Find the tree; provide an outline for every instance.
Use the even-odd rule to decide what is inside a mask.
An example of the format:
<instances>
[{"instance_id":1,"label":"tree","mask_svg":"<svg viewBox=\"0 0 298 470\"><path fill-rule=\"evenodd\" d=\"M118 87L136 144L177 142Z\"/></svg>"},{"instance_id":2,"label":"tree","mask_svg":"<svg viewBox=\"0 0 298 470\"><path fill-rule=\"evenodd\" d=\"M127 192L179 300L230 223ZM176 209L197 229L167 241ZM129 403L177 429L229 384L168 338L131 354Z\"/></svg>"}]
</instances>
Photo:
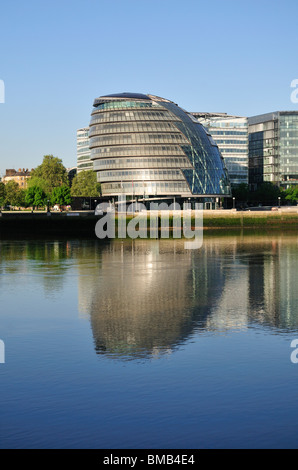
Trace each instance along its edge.
<instances>
[{"instance_id":1,"label":"tree","mask_svg":"<svg viewBox=\"0 0 298 470\"><path fill-rule=\"evenodd\" d=\"M249 188L248 184L244 183L241 183L234 187L232 187L232 196L235 197L236 201L238 202L245 203L248 201L249 195Z\"/></svg>"},{"instance_id":2,"label":"tree","mask_svg":"<svg viewBox=\"0 0 298 470\"><path fill-rule=\"evenodd\" d=\"M47 181L39 177L35 176L32 177L28 179L27 188L29 189L35 187L35 188L38 187L44 191L46 193L48 193L48 185Z\"/></svg>"},{"instance_id":3,"label":"tree","mask_svg":"<svg viewBox=\"0 0 298 470\"><path fill-rule=\"evenodd\" d=\"M283 191L281 191L279 187L269 182L263 182L257 190L250 194L250 198L251 202L256 203L260 203L266 205L276 205L278 202L278 197L283 197Z\"/></svg>"},{"instance_id":4,"label":"tree","mask_svg":"<svg viewBox=\"0 0 298 470\"><path fill-rule=\"evenodd\" d=\"M35 207L45 206L47 202L48 196L40 186L31 186L26 190L25 201L27 205Z\"/></svg>"},{"instance_id":5,"label":"tree","mask_svg":"<svg viewBox=\"0 0 298 470\"><path fill-rule=\"evenodd\" d=\"M0 182L0 207L3 207L5 204L5 186L3 182Z\"/></svg>"},{"instance_id":6,"label":"tree","mask_svg":"<svg viewBox=\"0 0 298 470\"><path fill-rule=\"evenodd\" d=\"M26 206L26 199L25 201L26 194L26 190L19 188L16 195L16 201L15 201L17 206L22 207Z\"/></svg>"},{"instance_id":7,"label":"tree","mask_svg":"<svg viewBox=\"0 0 298 470\"><path fill-rule=\"evenodd\" d=\"M9 181L5 186L5 203L9 205L14 206L18 204L18 193L20 189L18 184L14 181Z\"/></svg>"},{"instance_id":8,"label":"tree","mask_svg":"<svg viewBox=\"0 0 298 470\"><path fill-rule=\"evenodd\" d=\"M44 192L50 194L54 188L64 185L68 185L68 180L67 173L66 169L62 163L62 160L52 155L45 155L42 164L35 169L31 171L31 180L28 186L38 186L42 188Z\"/></svg>"},{"instance_id":9,"label":"tree","mask_svg":"<svg viewBox=\"0 0 298 470\"><path fill-rule=\"evenodd\" d=\"M97 178L96 173L92 170L85 170L76 175L73 181L71 191L71 195L77 197L96 197L100 196L100 183L97 182Z\"/></svg>"},{"instance_id":10,"label":"tree","mask_svg":"<svg viewBox=\"0 0 298 470\"><path fill-rule=\"evenodd\" d=\"M291 186L291 187L287 189L284 193L285 193L285 199L290 201L293 202L297 202L298 200L298 186Z\"/></svg>"},{"instance_id":11,"label":"tree","mask_svg":"<svg viewBox=\"0 0 298 470\"><path fill-rule=\"evenodd\" d=\"M54 204L65 205L71 204L72 199L71 201L70 188L66 185L64 185L53 189L51 196L51 204L54 205Z\"/></svg>"}]
</instances>

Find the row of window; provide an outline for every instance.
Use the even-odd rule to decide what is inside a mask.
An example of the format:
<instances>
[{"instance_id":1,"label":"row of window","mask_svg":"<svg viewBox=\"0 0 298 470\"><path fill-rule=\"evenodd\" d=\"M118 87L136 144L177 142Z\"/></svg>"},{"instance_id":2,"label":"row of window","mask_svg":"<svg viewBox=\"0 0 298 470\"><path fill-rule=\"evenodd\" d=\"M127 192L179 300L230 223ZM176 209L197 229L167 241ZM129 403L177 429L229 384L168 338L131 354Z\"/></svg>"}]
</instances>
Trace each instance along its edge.
<instances>
[{"instance_id":1,"label":"row of window","mask_svg":"<svg viewBox=\"0 0 298 470\"><path fill-rule=\"evenodd\" d=\"M226 163L235 162L233 163L238 162L248 162L248 159L247 158L235 157L225 157L225 159L224 159Z\"/></svg>"},{"instance_id":2,"label":"row of window","mask_svg":"<svg viewBox=\"0 0 298 470\"><path fill-rule=\"evenodd\" d=\"M80 169L84 168L84 169L88 168L93 169L93 165L92 162L90 162L88 163L80 164L78 165L78 169Z\"/></svg>"},{"instance_id":3,"label":"row of window","mask_svg":"<svg viewBox=\"0 0 298 470\"><path fill-rule=\"evenodd\" d=\"M295 147L298 151L298 140L294 139L290 140L285 139L281 139L280 143L280 147L289 147L287 146Z\"/></svg>"},{"instance_id":4,"label":"row of window","mask_svg":"<svg viewBox=\"0 0 298 470\"><path fill-rule=\"evenodd\" d=\"M142 146L135 145L133 146L122 146L106 147L94 148L92 151L92 157L99 157L106 156L110 157L117 156L124 156L128 155L135 156L148 155L152 156L157 155L184 155L184 154L180 146L174 145L155 145L150 146L146 145Z\"/></svg>"},{"instance_id":5,"label":"row of window","mask_svg":"<svg viewBox=\"0 0 298 470\"><path fill-rule=\"evenodd\" d=\"M226 148L222 149L221 147L221 151L223 154L228 153L247 153L247 149L243 149L235 148L237 149Z\"/></svg>"},{"instance_id":6,"label":"row of window","mask_svg":"<svg viewBox=\"0 0 298 470\"><path fill-rule=\"evenodd\" d=\"M100 181L103 182L119 180L123 181L131 180L135 185L135 179L140 180L184 180L183 176L180 170L128 170L124 171L101 171L99 175Z\"/></svg>"},{"instance_id":7,"label":"row of window","mask_svg":"<svg viewBox=\"0 0 298 470\"><path fill-rule=\"evenodd\" d=\"M219 144L224 144L229 145L227 144L240 145L247 145L247 141L245 140L216 140L216 142L219 146Z\"/></svg>"},{"instance_id":8,"label":"row of window","mask_svg":"<svg viewBox=\"0 0 298 470\"><path fill-rule=\"evenodd\" d=\"M247 120L244 121L246 122L240 122L234 121L230 122L226 121L210 121L208 127L223 128L247 128L248 124Z\"/></svg>"},{"instance_id":9,"label":"row of window","mask_svg":"<svg viewBox=\"0 0 298 470\"><path fill-rule=\"evenodd\" d=\"M120 123L100 124L91 126L89 135L91 137L96 135L111 134L119 133L142 132L178 132L177 128L171 123L162 121L157 123L153 122L142 122Z\"/></svg>"},{"instance_id":10,"label":"row of window","mask_svg":"<svg viewBox=\"0 0 298 470\"><path fill-rule=\"evenodd\" d=\"M229 177L231 172L236 172L238 174L245 173L247 172L248 166L242 166L239 164L230 164L228 167L229 175Z\"/></svg>"},{"instance_id":11,"label":"row of window","mask_svg":"<svg viewBox=\"0 0 298 470\"><path fill-rule=\"evenodd\" d=\"M125 193L129 194L132 193L135 195L145 195L152 196L156 195L163 194L167 195L171 193L174 194L187 193L191 197L191 193L187 184L185 181L167 182L154 182L150 181L149 183L138 182L130 183L125 182L113 183L102 183L102 190L104 194L114 194Z\"/></svg>"},{"instance_id":12,"label":"row of window","mask_svg":"<svg viewBox=\"0 0 298 470\"><path fill-rule=\"evenodd\" d=\"M248 133L244 131L216 131L212 129L212 132L211 132L213 136L218 135L225 135L230 136L232 135L247 136Z\"/></svg>"},{"instance_id":13,"label":"row of window","mask_svg":"<svg viewBox=\"0 0 298 470\"><path fill-rule=\"evenodd\" d=\"M161 120L166 121L177 121L178 118L167 111L155 111L136 111L108 112L93 114L91 118L91 125L94 124L104 122L115 122L138 121L157 121Z\"/></svg>"},{"instance_id":14,"label":"row of window","mask_svg":"<svg viewBox=\"0 0 298 470\"><path fill-rule=\"evenodd\" d=\"M169 134L171 133L163 134L148 134L136 133L134 134L123 134L113 135L94 137L90 138L90 148L93 148L97 146L117 145L122 144L141 143L161 143L159 142L168 143L188 143L185 137L181 134Z\"/></svg>"},{"instance_id":15,"label":"row of window","mask_svg":"<svg viewBox=\"0 0 298 470\"><path fill-rule=\"evenodd\" d=\"M89 155L85 155L78 157L77 156L77 161L88 160L90 160L90 153Z\"/></svg>"},{"instance_id":16,"label":"row of window","mask_svg":"<svg viewBox=\"0 0 298 470\"><path fill-rule=\"evenodd\" d=\"M190 167L191 165L188 159L186 158L132 158L110 159L102 159L94 161L94 169L102 169L105 167L125 168L133 166L142 167L140 168L149 167L153 168L158 167Z\"/></svg>"},{"instance_id":17,"label":"row of window","mask_svg":"<svg viewBox=\"0 0 298 470\"><path fill-rule=\"evenodd\" d=\"M247 172L243 173L245 174L241 174L235 173L236 174L230 173L229 172L229 176L230 180L247 180L248 178ZM233 181L234 183L237 181Z\"/></svg>"},{"instance_id":18,"label":"row of window","mask_svg":"<svg viewBox=\"0 0 298 470\"><path fill-rule=\"evenodd\" d=\"M100 104L95 107L96 109L92 111L92 114L98 111L110 109L126 109L133 108L131 109L138 108L154 108L159 107L161 106L157 103L153 101L149 101L149 100L144 102L140 101L130 101L124 100L126 101L112 101Z\"/></svg>"}]
</instances>

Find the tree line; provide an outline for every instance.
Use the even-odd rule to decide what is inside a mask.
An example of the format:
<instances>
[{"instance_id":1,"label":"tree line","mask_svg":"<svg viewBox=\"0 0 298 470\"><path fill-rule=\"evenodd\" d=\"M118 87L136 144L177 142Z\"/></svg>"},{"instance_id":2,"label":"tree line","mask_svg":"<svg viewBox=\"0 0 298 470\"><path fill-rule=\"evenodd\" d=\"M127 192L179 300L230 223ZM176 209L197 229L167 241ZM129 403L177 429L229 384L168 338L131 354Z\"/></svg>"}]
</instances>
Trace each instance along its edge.
<instances>
[{"instance_id":1,"label":"tree line","mask_svg":"<svg viewBox=\"0 0 298 470\"><path fill-rule=\"evenodd\" d=\"M241 205L255 205L259 204L266 205L272 205L285 204L288 202L294 204L298 201L298 186L292 186L286 190L279 187L269 182L265 182L260 185L258 189L254 191L250 191L248 184L242 183L236 186L232 190L232 196L235 197L238 206Z\"/></svg>"},{"instance_id":2,"label":"tree line","mask_svg":"<svg viewBox=\"0 0 298 470\"><path fill-rule=\"evenodd\" d=\"M100 185L97 181L96 174L93 170L89 170L83 171L74 177L71 183L68 177L67 171L62 162L62 160L52 155L45 155L41 164L31 172L31 176L27 181L27 188L23 189L14 181L10 181L5 184L0 181L0 207L8 206L29 207L40 208L48 205L53 206L56 204L63 205L70 205L72 201L72 197L95 197L100 196Z\"/></svg>"}]
</instances>

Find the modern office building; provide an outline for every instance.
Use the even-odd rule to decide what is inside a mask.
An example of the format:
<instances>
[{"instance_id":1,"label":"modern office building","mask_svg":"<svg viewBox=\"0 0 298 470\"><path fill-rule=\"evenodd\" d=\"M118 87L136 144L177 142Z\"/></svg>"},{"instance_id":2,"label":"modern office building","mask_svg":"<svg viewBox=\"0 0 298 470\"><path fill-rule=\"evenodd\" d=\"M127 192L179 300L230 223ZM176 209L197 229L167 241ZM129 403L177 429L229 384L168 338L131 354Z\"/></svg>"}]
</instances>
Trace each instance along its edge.
<instances>
[{"instance_id":1,"label":"modern office building","mask_svg":"<svg viewBox=\"0 0 298 470\"><path fill-rule=\"evenodd\" d=\"M84 170L88 170L93 169L93 164L90 158L91 153L89 147L89 127L85 127L77 130L77 171L78 173Z\"/></svg>"},{"instance_id":2,"label":"modern office building","mask_svg":"<svg viewBox=\"0 0 298 470\"><path fill-rule=\"evenodd\" d=\"M229 115L225 113L194 112L191 114L198 119L210 133L217 144L225 162L226 168L227 168L231 185L237 185L241 183L248 183L248 118L244 117Z\"/></svg>"},{"instance_id":3,"label":"modern office building","mask_svg":"<svg viewBox=\"0 0 298 470\"><path fill-rule=\"evenodd\" d=\"M249 128L249 183L252 190L257 189L260 184L264 182L270 182L286 189L291 186L298 184L298 111L279 111L255 116L248 118Z\"/></svg>"},{"instance_id":4,"label":"modern office building","mask_svg":"<svg viewBox=\"0 0 298 470\"><path fill-rule=\"evenodd\" d=\"M90 124L90 140L91 158L100 183L103 196L117 196L124 194L138 197L163 199L166 197L201 198L230 196L230 185L223 159L216 144L209 133L194 117L171 101L157 96L132 93L123 93L105 96L95 99Z\"/></svg>"}]
</instances>

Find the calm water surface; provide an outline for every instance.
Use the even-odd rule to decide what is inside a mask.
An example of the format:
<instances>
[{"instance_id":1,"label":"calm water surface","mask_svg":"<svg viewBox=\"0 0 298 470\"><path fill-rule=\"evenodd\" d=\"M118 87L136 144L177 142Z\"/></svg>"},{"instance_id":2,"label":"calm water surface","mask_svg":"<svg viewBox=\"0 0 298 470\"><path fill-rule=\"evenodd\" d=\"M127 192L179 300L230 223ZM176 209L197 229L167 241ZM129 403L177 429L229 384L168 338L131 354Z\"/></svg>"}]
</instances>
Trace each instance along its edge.
<instances>
[{"instance_id":1,"label":"calm water surface","mask_svg":"<svg viewBox=\"0 0 298 470\"><path fill-rule=\"evenodd\" d=\"M0 241L0 337L5 343L5 364L0 364L0 448L247 448L298 448L298 365L291 362L291 340L298 338L298 304L297 283L298 241L296 233L291 234L214 236L206 235L201 250L185 250L183 241L116 241L104 245L94 240L46 241Z\"/></svg>"}]
</instances>

